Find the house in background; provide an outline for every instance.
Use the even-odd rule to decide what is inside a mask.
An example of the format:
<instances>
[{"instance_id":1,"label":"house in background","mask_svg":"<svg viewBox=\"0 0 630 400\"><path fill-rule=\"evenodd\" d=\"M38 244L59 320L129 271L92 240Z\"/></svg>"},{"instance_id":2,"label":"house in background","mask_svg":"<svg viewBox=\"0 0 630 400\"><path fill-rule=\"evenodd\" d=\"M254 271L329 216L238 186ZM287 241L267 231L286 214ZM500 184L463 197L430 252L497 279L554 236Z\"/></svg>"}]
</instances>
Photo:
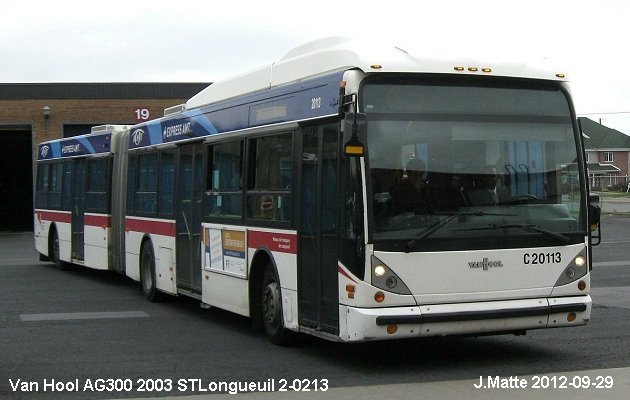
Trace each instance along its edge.
<instances>
[{"instance_id":1,"label":"house in background","mask_svg":"<svg viewBox=\"0 0 630 400\"><path fill-rule=\"evenodd\" d=\"M598 190L608 189L618 191L622 189L625 191L629 177L628 174L630 167L630 136L614 129L609 128L588 118L581 117L579 118L582 128L586 155L588 172L591 184L591 188Z\"/></svg>"}]
</instances>

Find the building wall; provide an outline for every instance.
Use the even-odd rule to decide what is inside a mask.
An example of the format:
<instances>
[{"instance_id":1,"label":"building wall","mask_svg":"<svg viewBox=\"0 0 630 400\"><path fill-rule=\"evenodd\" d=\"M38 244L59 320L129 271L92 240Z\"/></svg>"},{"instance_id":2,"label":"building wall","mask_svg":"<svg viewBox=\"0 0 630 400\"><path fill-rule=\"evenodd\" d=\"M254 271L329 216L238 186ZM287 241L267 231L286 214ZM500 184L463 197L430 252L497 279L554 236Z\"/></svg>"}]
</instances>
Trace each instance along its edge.
<instances>
[{"instance_id":1,"label":"building wall","mask_svg":"<svg viewBox=\"0 0 630 400\"><path fill-rule=\"evenodd\" d=\"M613 162L606 161L606 155L607 151L598 151L598 158L593 160L605 164L611 164L620 169L618 176L628 176L629 151L609 151L613 153Z\"/></svg>"},{"instance_id":2,"label":"building wall","mask_svg":"<svg viewBox=\"0 0 630 400\"><path fill-rule=\"evenodd\" d=\"M30 127L33 135L33 148L36 149L37 144L43 141L60 138L63 134L63 127L67 124L134 124L142 121L137 118L136 110L145 109L149 111L149 119L162 117L164 108L183 103L188 99L58 99L44 100L0 100L0 129L15 126L21 127L26 126ZM47 119L42 111L45 106L50 107L50 114Z\"/></svg>"},{"instance_id":3,"label":"building wall","mask_svg":"<svg viewBox=\"0 0 630 400\"><path fill-rule=\"evenodd\" d=\"M64 134L64 126L75 125L74 129L81 128L79 133L89 133L89 126L108 124L132 125L146 120L162 117L165 108L184 103L200 90L207 87L208 83L62 83L40 84L10 84L0 83L0 143L5 151L0 159L0 230L33 230L33 188L34 164L38 144L44 141L61 138ZM50 109L49 116L44 115L44 106Z\"/></svg>"}]
</instances>

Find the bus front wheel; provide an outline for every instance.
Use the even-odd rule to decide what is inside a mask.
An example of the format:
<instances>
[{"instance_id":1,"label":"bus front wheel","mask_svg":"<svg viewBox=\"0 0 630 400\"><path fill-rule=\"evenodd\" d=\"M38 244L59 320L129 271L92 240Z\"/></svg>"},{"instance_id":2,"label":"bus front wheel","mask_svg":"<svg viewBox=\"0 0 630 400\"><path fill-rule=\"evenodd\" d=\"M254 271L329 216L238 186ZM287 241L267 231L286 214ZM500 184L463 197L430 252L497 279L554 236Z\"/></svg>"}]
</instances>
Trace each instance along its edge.
<instances>
[{"instance_id":1,"label":"bus front wheel","mask_svg":"<svg viewBox=\"0 0 630 400\"><path fill-rule=\"evenodd\" d=\"M287 343L289 333L284 326L279 282L271 266L268 265L263 276L262 293L262 315L264 331L269 340L273 343L279 345L283 345Z\"/></svg>"},{"instance_id":2,"label":"bus front wheel","mask_svg":"<svg viewBox=\"0 0 630 400\"><path fill-rule=\"evenodd\" d=\"M140 277L143 294L150 302L157 302L160 298L160 293L156 287L155 270L155 258L151 243L147 243L142 247L140 266Z\"/></svg>"}]
</instances>

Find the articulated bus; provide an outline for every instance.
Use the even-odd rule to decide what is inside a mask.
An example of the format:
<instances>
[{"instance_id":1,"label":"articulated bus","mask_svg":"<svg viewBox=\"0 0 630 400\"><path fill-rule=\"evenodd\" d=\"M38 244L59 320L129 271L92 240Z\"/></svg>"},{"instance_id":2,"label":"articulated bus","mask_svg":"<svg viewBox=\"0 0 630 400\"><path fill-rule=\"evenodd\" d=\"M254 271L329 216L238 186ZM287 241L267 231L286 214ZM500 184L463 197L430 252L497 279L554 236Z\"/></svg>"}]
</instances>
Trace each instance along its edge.
<instances>
[{"instance_id":1,"label":"articulated bus","mask_svg":"<svg viewBox=\"0 0 630 400\"><path fill-rule=\"evenodd\" d=\"M349 342L443 335L522 334L531 329L577 326L589 323L592 305L590 293L591 247L599 236L599 207L589 199L581 134L565 77L561 72L511 65L443 61L410 54L404 50L346 39L323 39L294 49L272 65L213 84L181 105L165 110L165 117L119 130L102 139L97 132L69 144L62 140L39 145L35 245L44 258L118 271L141 283L144 295L153 302L166 294L192 296L204 306L213 306L252 318L274 343L283 343L291 332L301 332L333 340ZM87 144L95 151L65 152Z\"/></svg>"},{"instance_id":2,"label":"articulated bus","mask_svg":"<svg viewBox=\"0 0 630 400\"><path fill-rule=\"evenodd\" d=\"M37 175L35 191L34 231L36 248L44 260L52 260L58 268L63 269L71 263L82 265L95 269L108 270L112 262L111 243L111 197L112 185L111 167L113 160L113 149L119 136L128 127L117 125L105 125L92 128L91 134L42 143L38 146Z\"/></svg>"}]
</instances>

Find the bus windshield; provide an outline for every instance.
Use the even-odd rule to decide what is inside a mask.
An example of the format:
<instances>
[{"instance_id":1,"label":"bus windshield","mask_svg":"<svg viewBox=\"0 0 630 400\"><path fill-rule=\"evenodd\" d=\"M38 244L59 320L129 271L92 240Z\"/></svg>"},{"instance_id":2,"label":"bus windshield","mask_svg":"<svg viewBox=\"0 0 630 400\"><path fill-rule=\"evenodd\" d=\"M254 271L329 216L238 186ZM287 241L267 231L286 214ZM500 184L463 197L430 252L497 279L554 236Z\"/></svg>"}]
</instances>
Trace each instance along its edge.
<instances>
[{"instance_id":1,"label":"bus windshield","mask_svg":"<svg viewBox=\"0 0 630 400\"><path fill-rule=\"evenodd\" d=\"M361 94L362 109L367 115L367 175L370 236L375 243L403 242L406 249L446 250L523 247L538 247L583 242L586 233L584 183L579 181L578 147L567 95L559 85L537 81L468 79L464 77L404 80L380 76L364 83Z\"/></svg>"}]
</instances>

